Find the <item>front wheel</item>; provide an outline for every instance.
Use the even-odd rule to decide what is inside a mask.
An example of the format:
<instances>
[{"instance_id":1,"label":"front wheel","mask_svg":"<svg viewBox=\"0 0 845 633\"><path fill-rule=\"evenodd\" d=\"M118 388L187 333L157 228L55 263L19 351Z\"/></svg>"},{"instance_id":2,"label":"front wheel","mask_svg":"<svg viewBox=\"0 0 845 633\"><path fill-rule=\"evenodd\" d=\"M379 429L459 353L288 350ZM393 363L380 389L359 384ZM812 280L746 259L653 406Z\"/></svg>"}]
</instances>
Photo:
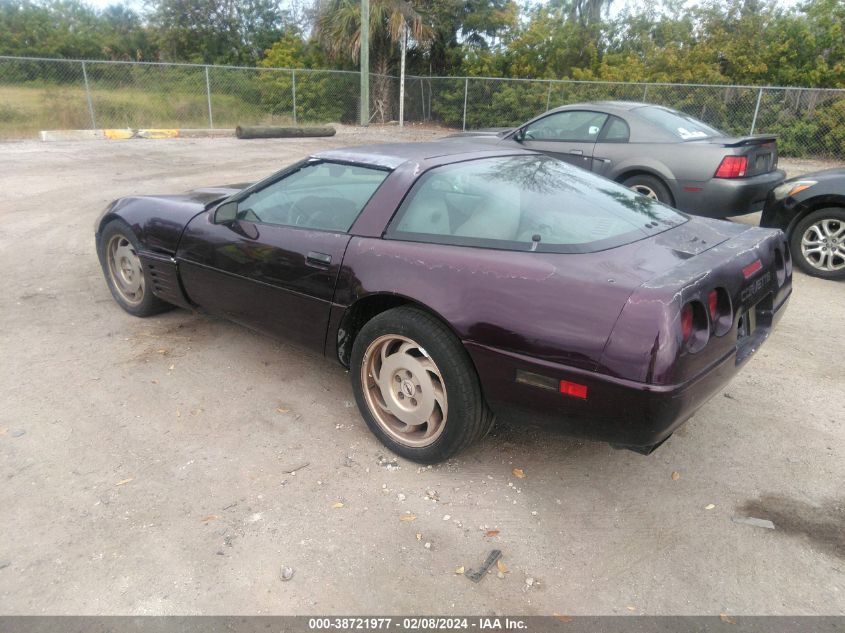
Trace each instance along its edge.
<instances>
[{"instance_id":1,"label":"front wheel","mask_svg":"<svg viewBox=\"0 0 845 633\"><path fill-rule=\"evenodd\" d=\"M152 282L139 257L140 243L131 228L122 220L112 220L104 229L97 244L98 254L108 287L115 301L127 312L135 316L143 317L152 315L173 307L152 294Z\"/></svg>"},{"instance_id":2,"label":"front wheel","mask_svg":"<svg viewBox=\"0 0 845 633\"><path fill-rule=\"evenodd\" d=\"M447 327L429 314L415 308L401 307L383 312L367 322L356 337L353 346L351 364L352 385L360 412L371 430L386 447L405 458L427 464L440 462L460 452L489 431L493 418L483 399L477 375L465 350Z\"/></svg>"},{"instance_id":3,"label":"front wheel","mask_svg":"<svg viewBox=\"0 0 845 633\"><path fill-rule=\"evenodd\" d=\"M795 262L806 274L828 279L845 279L845 209L833 207L816 210L800 220L793 230L790 241L790 247Z\"/></svg>"}]
</instances>

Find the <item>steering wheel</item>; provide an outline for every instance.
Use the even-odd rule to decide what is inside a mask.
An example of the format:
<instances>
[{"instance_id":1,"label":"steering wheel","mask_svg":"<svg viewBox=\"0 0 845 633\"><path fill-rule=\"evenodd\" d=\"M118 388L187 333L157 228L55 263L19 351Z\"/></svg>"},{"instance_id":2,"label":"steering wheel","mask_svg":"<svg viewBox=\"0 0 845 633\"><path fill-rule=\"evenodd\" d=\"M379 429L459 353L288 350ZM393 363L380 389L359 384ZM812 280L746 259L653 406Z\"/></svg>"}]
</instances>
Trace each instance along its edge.
<instances>
[{"instance_id":1,"label":"steering wheel","mask_svg":"<svg viewBox=\"0 0 845 633\"><path fill-rule=\"evenodd\" d=\"M330 187L320 188L320 195L308 196L304 196L298 200L291 200L288 210L288 219L290 224L294 226L308 226L310 222L316 219L316 216L332 212L332 209L327 207L314 209L307 211L303 210L299 205L301 201L308 197L318 198L316 199L333 197L341 200L345 199L339 190Z\"/></svg>"},{"instance_id":2,"label":"steering wheel","mask_svg":"<svg viewBox=\"0 0 845 633\"><path fill-rule=\"evenodd\" d=\"M284 222L286 224L292 226L305 226L305 222L309 219L309 214L299 207L297 201L293 200L289 203L286 215L288 215Z\"/></svg>"}]
</instances>

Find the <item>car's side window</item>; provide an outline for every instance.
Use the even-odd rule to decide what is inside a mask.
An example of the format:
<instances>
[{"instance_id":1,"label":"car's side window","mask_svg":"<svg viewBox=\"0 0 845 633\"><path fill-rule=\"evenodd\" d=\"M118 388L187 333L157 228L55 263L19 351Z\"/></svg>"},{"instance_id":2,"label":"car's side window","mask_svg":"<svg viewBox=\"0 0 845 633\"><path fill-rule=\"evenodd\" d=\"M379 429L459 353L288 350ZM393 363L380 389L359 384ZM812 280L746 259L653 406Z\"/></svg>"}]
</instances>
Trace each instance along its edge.
<instances>
[{"instance_id":1,"label":"car's side window","mask_svg":"<svg viewBox=\"0 0 845 633\"><path fill-rule=\"evenodd\" d=\"M552 114L532 123L524 129L523 136L524 140L553 141L584 142L595 142L608 116L607 114L591 111L566 111Z\"/></svg>"},{"instance_id":2,"label":"car's side window","mask_svg":"<svg viewBox=\"0 0 845 633\"><path fill-rule=\"evenodd\" d=\"M348 231L366 204L387 175L387 171L354 165L326 162L315 162L306 165L238 202L237 218L254 222L340 232Z\"/></svg>"},{"instance_id":3,"label":"car's side window","mask_svg":"<svg viewBox=\"0 0 845 633\"><path fill-rule=\"evenodd\" d=\"M628 142L630 135L629 125L622 119L618 117L611 116L609 121L602 136L599 140L601 142L612 142L621 143Z\"/></svg>"}]
</instances>

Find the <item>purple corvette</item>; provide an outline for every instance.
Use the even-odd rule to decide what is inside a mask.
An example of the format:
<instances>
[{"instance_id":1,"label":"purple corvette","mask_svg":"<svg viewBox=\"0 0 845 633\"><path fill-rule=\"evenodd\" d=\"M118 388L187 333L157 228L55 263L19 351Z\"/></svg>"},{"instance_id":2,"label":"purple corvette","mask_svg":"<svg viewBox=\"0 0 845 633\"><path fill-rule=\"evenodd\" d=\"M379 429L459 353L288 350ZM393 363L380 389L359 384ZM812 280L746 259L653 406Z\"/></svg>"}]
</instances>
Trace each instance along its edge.
<instances>
[{"instance_id":1,"label":"purple corvette","mask_svg":"<svg viewBox=\"0 0 845 633\"><path fill-rule=\"evenodd\" d=\"M372 432L390 449L412 460L430 464L452 456L486 434L497 416L549 424L571 434L649 453L731 379L767 337L784 311L791 289L792 261L781 231L688 216L608 180L549 157L521 149L482 147L469 142L371 146L322 152L253 185L202 189L182 195L120 198L109 206L95 227L98 254L112 295L128 313L144 317L174 306L204 311L316 350L348 367L358 407Z\"/></svg>"}]
</instances>

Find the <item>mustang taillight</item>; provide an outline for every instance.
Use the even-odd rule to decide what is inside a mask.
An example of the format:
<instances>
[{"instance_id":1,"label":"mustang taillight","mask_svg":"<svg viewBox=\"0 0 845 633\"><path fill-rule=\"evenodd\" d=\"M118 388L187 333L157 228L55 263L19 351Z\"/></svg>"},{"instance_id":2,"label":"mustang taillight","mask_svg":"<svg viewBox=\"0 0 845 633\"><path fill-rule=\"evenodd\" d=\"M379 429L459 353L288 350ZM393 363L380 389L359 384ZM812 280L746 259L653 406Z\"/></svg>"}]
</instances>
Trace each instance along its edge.
<instances>
[{"instance_id":1,"label":"mustang taillight","mask_svg":"<svg viewBox=\"0 0 845 633\"><path fill-rule=\"evenodd\" d=\"M715 322L717 314L718 302L718 294L716 290L712 290L708 296L708 306L710 317L712 322Z\"/></svg>"},{"instance_id":2,"label":"mustang taillight","mask_svg":"<svg viewBox=\"0 0 845 633\"><path fill-rule=\"evenodd\" d=\"M735 178L744 177L746 174L748 160L746 156L725 156L722 160L714 175L717 178Z\"/></svg>"}]
</instances>

